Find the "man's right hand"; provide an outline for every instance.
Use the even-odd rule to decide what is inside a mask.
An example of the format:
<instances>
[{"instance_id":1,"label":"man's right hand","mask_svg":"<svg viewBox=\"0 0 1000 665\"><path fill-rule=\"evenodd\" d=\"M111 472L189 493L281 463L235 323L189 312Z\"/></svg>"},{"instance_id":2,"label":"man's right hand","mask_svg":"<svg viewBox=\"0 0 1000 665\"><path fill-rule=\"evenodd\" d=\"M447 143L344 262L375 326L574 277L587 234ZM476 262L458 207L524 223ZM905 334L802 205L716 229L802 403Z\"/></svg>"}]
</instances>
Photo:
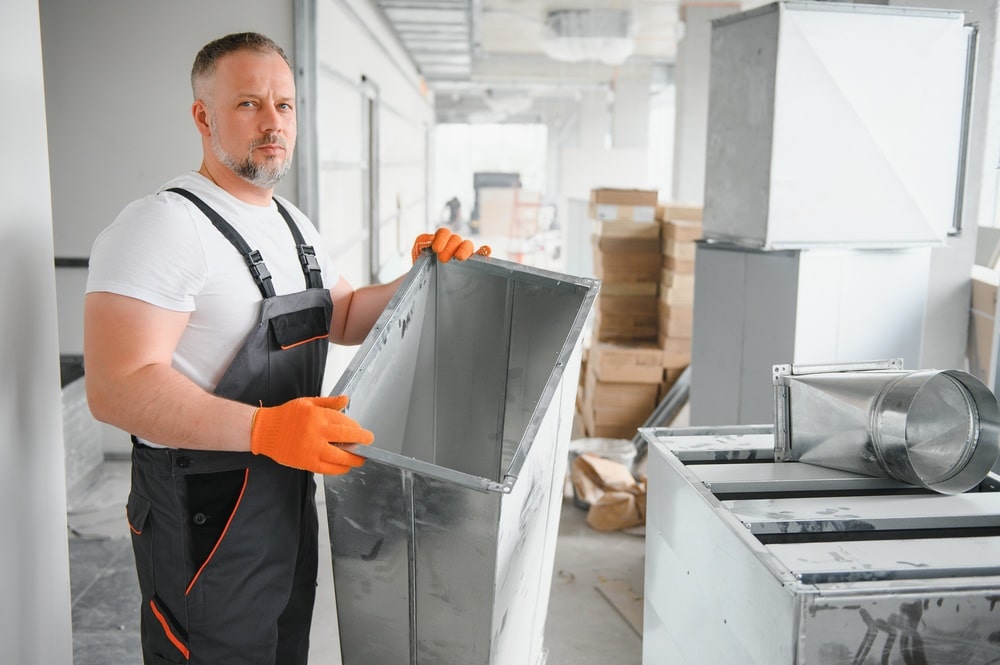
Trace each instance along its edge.
<instances>
[{"instance_id":1,"label":"man's right hand","mask_svg":"<svg viewBox=\"0 0 1000 665\"><path fill-rule=\"evenodd\" d=\"M364 429L355 421L340 411L348 404L348 397L342 395L330 397L306 397L294 399L279 406L257 408L251 427L251 451L255 454L264 455L283 465L329 475L341 474L361 465L365 459L332 444L341 443L371 444L374 439L373 433Z\"/></svg>"}]
</instances>

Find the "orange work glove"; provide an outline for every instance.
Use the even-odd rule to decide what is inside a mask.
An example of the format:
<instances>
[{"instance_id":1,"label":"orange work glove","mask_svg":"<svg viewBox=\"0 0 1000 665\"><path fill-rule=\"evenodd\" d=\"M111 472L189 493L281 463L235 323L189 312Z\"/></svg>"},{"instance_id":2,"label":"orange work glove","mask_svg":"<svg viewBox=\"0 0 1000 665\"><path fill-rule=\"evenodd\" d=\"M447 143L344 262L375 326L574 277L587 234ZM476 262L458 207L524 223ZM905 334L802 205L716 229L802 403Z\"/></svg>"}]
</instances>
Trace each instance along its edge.
<instances>
[{"instance_id":1,"label":"orange work glove","mask_svg":"<svg viewBox=\"0 0 1000 665\"><path fill-rule=\"evenodd\" d=\"M412 261L416 261L421 251L428 247L435 253L440 262L447 262L453 257L460 261L467 260L473 253L489 257L492 249L486 244L476 249L471 241L463 238L457 234L453 233L448 229L443 227L438 229L433 235L428 233L418 235L412 249Z\"/></svg>"},{"instance_id":2,"label":"orange work glove","mask_svg":"<svg viewBox=\"0 0 1000 665\"><path fill-rule=\"evenodd\" d=\"M365 459L332 444L337 443L371 444L374 439L372 432L364 429L355 421L340 411L348 404L348 397L342 395L331 397L306 397L294 399L278 406L257 408L251 426L251 451L255 454L264 455L283 465L329 475L341 474L361 465Z\"/></svg>"}]
</instances>

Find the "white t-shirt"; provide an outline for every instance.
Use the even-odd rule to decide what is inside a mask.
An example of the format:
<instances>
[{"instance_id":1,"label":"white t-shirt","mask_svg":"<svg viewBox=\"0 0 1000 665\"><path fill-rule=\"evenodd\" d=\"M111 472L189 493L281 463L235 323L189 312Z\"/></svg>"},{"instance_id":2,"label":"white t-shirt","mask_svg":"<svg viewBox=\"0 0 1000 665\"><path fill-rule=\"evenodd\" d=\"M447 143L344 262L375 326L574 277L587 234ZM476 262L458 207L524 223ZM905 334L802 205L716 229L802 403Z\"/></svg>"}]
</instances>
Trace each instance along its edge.
<instances>
[{"instance_id":1,"label":"white t-shirt","mask_svg":"<svg viewBox=\"0 0 1000 665\"><path fill-rule=\"evenodd\" d=\"M172 366L206 390L212 392L257 321L262 296L241 254L191 202L174 192L163 192L134 201L95 239L90 258L87 292L109 292L135 298L172 311L191 312L190 320L173 354ZM208 204L242 236L251 249L259 250L271 275L276 295L304 291L306 284L293 237L274 203L264 208L240 201L200 174L192 172L167 182L162 189L177 187L189 190ZM306 244L315 247L325 286L330 289L340 277L318 231L298 209L281 199L302 233Z\"/></svg>"}]
</instances>

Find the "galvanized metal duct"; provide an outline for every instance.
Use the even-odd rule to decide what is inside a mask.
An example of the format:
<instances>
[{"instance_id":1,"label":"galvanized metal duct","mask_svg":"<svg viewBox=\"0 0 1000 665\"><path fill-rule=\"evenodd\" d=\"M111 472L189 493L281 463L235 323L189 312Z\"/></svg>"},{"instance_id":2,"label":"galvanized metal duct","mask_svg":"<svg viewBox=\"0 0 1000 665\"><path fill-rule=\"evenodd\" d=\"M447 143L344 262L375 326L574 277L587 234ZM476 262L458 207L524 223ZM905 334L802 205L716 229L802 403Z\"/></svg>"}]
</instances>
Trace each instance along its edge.
<instances>
[{"instance_id":1,"label":"galvanized metal duct","mask_svg":"<svg viewBox=\"0 0 1000 665\"><path fill-rule=\"evenodd\" d=\"M956 494L971 489L984 480L1000 456L1000 408L993 393L974 376L959 370L902 371L902 360L846 365L808 366L777 365L774 369L775 403L775 456L780 462L793 460L876 476L886 476L944 494Z\"/></svg>"}]
</instances>

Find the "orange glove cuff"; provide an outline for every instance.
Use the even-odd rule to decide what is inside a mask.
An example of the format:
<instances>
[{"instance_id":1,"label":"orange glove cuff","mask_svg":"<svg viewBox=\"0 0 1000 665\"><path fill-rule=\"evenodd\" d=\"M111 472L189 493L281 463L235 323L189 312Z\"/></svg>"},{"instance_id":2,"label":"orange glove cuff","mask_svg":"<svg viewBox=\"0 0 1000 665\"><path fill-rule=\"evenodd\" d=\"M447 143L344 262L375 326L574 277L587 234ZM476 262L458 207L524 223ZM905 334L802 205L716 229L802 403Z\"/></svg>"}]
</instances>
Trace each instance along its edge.
<instances>
[{"instance_id":1,"label":"orange glove cuff","mask_svg":"<svg viewBox=\"0 0 1000 665\"><path fill-rule=\"evenodd\" d=\"M341 474L364 463L364 458L331 444L342 443L370 444L375 438L372 433L341 412L349 401L345 396L330 397L308 397L295 399L275 407L261 407L255 411L251 425L251 451L255 454L264 455L283 465L324 474Z\"/></svg>"}]
</instances>

